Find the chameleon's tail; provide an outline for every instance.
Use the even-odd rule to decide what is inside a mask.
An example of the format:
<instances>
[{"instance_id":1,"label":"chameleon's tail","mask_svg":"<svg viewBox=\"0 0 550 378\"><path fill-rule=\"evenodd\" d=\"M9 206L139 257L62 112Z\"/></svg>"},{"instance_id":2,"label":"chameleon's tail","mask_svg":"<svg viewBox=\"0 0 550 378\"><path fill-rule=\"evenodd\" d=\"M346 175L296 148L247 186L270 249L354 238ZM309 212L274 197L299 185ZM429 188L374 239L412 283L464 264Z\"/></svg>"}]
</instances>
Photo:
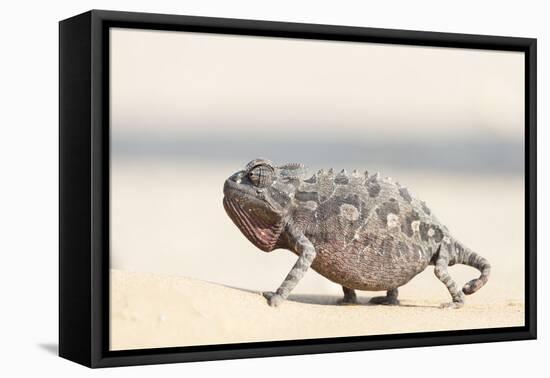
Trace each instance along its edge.
<instances>
[{"instance_id":1,"label":"chameleon's tail","mask_svg":"<svg viewBox=\"0 0 550 378\"><path fill-rule=\"evenodd\" d=\"M474 293L487 283L491 269L491 265L485 258L465 247L456 243L457 257L457 263L464 264L478 269L481 273L480 277L470 281L463 286L462 290L464 294L469 295Z\"/></svg>"}]
</instances>

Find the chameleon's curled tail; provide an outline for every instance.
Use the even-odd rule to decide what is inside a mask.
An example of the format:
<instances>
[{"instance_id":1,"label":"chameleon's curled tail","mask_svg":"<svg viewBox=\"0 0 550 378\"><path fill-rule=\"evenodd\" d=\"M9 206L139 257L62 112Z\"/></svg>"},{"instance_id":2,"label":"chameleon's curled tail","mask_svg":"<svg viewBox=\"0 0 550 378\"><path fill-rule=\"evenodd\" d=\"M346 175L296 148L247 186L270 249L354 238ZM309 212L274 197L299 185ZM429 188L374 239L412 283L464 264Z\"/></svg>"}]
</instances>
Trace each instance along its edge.
<instances>
[{"instance_id":1,"label":"chameleon's curled tail","mask_svg":"<svg viewBox=\"0 0 550 378\"><path fill-rule=\"evenodd\" d=\"M483 257L469 249L460 245L456 245L457 250L458 254L457 263L464 264L478 269L481 273L479 277L468 282L463 286L462 290L464 294L469 295L474 293L487 283L491 270L491 266L489 262Z\"/></svg>"}]
</instances>

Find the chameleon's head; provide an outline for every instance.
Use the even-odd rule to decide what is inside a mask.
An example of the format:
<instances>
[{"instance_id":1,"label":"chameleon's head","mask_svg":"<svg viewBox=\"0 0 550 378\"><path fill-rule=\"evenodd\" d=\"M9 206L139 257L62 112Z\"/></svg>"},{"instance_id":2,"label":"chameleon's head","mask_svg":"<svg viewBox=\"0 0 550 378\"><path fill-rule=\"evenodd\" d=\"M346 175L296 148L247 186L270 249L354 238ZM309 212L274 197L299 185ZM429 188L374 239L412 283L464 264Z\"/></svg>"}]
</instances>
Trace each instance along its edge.
<instances>
[{"instance_id":1,"label":"chameleon's head","mask_svg":"<svg viewBox=\"0 0 550 378\"><path fill-rule=\"evenodd\" d=\"M265 159L255 159L248 163L244 169L233 174L225 181L223 205L227 213L234 223L247 238L256 246L266 252L274 249L285 224L285 219L292 202L291 198L296 190L288 173L291 169L297 170L304 167L296 164L277 167Z\"/></svg>"}]
</instances>

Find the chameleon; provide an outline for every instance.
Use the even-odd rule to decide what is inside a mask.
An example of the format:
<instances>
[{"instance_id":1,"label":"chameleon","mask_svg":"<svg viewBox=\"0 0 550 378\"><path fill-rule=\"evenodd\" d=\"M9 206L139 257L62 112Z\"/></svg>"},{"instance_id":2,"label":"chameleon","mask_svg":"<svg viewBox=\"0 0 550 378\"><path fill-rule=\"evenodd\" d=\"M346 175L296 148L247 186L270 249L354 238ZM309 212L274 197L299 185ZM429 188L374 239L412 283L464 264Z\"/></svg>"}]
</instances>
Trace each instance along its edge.
<instances>
[{"instance_id":1,"label":"chameleon","mask_svg":"<svg viewBox=\"0 0 550 378\"><path fill-rule=\"evenodd\" d=\"M343 304L357 304L356 290L373 291L385 291L387 295L370 298L369 303L384 305L399 305L398 289L429 266L434 266L434 274L446 287L453 301L440 305L444 308L461 308L464 303L464 296L474 293L487 283L491 269L489 262L452 236L446 226L439 221L424 201L417 199L407 188L387 177L382 178L379 174L360 173L355 169L350 175L344 170L336 174L333 169L319 171L307 178L307 170L303 164L293 163L277 166L267 159L257 158L225 180L223 188L223 206L230 219L253 245L266 253L283 248L297 255L298 259L280 286L273 292L262 293L270 306L277 306L286 300L293 289L310 268L331 281L342 286L344 296L339 302ZM480 276L468 282L460 289L447 271L453 264L464 264L480 270Z\"/></svg>"}]
</instances>

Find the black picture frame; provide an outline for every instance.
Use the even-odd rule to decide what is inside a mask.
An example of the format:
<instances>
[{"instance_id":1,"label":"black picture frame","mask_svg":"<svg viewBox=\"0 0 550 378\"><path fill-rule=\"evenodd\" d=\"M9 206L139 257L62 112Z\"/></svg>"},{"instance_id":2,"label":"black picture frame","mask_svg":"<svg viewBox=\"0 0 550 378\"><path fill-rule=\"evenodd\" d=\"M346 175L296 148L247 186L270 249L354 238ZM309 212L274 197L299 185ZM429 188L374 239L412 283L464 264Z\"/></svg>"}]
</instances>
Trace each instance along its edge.
<instances>
[{"instance_id":1,"label":"black picture frame","mask_svg":"<svg viewBox=\"0 0 550 378\"><path fill-rule=\"evenodd\" d=\"M398 30L215 18L93 10L59 22L59 219L59 356L90 367L101 367L317 353L519 340L536 339L536 46L536 39L509 37ZM117 351L109 351L109 142L109 43L108 32L111 27L133 28L311 39L516 51L525 53L525 313L525 327L415 333L407 334L301 340Z\"/></svg>"}]
</instances>

